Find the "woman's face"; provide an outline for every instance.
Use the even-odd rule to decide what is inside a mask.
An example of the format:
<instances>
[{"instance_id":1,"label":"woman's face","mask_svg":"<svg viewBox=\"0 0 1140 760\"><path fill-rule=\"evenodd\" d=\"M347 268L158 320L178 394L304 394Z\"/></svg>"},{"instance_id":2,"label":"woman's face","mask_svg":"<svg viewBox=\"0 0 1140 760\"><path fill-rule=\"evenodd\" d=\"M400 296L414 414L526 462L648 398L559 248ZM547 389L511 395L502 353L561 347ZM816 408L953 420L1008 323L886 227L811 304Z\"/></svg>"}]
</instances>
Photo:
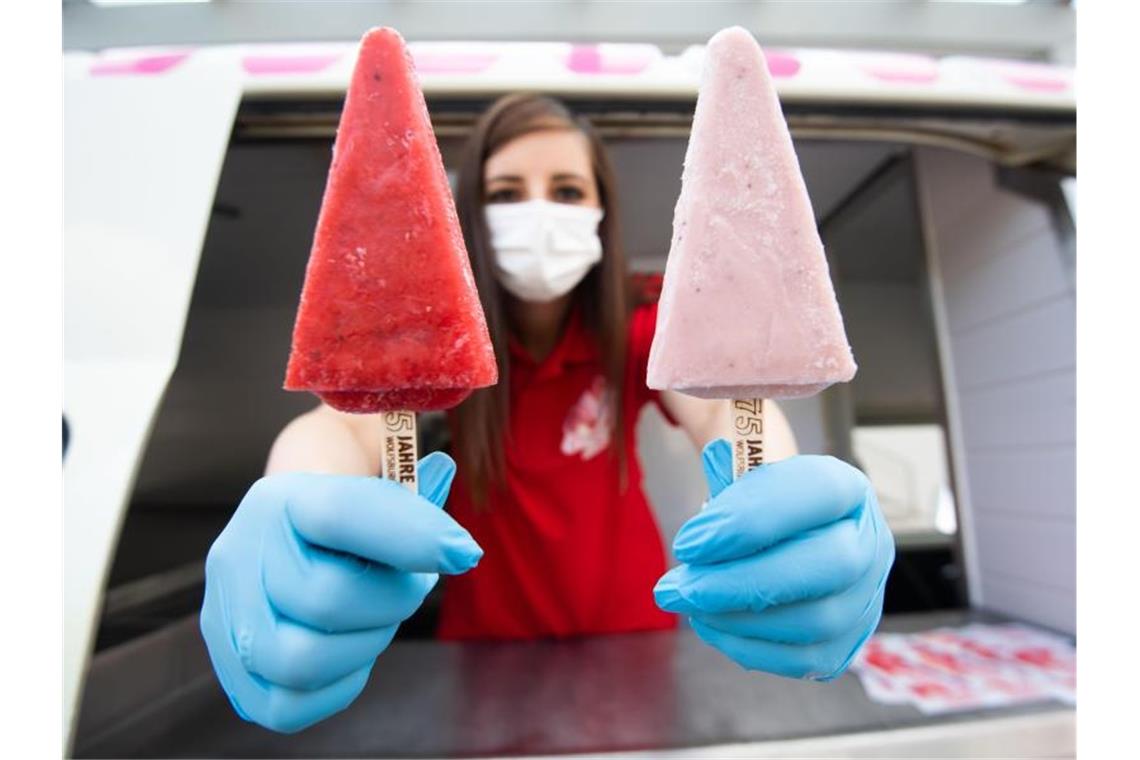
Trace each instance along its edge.
<instances>
[{"instance_id":1,"label":"woman's face","mask_svg":"<svg viewBox=\"0 0 1140 760\"><path fill-rule=\"evenodd\" d=\"M572 129L547 129L523 135L503 145L484 162L484 200L486 204L511 203L540 200L599 208L600 202L588 142L584 134Z\"/></svg>"}]
</instances>

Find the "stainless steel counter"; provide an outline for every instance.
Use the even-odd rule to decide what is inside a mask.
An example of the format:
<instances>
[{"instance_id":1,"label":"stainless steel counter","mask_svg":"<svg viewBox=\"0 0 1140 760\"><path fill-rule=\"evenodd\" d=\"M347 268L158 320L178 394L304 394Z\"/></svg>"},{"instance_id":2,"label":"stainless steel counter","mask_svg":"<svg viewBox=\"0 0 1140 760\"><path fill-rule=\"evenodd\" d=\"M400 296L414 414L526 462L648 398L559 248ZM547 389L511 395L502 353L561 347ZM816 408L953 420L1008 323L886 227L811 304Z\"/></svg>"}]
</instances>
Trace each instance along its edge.
<instances>
[{"instance_id":1,"label":"stainless steel counter","mask_svg":"<svg viewBox=\"0 0 1140 760\"><path fill-rule=\"evenodd\" d=\"M76 757L433 757L655 750L781 740L969 721L985 716L1017 716L1059 707L1053 703L931 719L910 706L885 706L869 701L855 676L847 675L830 684L804 682L744 671L701 642L688 630L541 642L452 644L419 640L396 641L378 661L363 695L346 711L293 736L278 735L242 721L233 712L210 670L194 617L172 627L100 654L93 663L83 700L75 750ZM885 620L883 630L915 630L980 619L978 614L938 613Z\"/></svg>"}]
</instances>

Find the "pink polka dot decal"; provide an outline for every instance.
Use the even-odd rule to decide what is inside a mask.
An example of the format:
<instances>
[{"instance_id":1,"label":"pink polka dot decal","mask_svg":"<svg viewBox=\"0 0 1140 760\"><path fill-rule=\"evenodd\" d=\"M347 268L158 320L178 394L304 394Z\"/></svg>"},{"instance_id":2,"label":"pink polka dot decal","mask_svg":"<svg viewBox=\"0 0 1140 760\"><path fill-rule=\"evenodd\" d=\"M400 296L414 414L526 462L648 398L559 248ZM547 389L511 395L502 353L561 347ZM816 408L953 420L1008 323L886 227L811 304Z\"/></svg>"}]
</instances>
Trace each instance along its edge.
<instances>
[{"instance_id":1,"label":"pink polka dot decal","mask_svg":"<svg viewBox=\"0 0 1140 760\"><path fill-rule=\"evenodd\" d=\"M857 53L852 55L856 66L864 73L871 77L885 82L911 84L927 84L937 81L939 74L938 63L932 58L920 55L896 53Z\"/></svg>"},{"instance_id":2,"label":"pink polka dot decal","mask_svg":"<svg viewBox=\"0 0 1140 760\"><path fill-rule=\"evenodd\" d=\"M577 44L572 46L565 60L565 67L574 73L583 74L633 75L641 73L657 58L654 50L647 46L637 45L599 45Z\"/></svg>"},{"instance_id":3,"label":"pink polka dot decal","mask_svg":"<svg viewBox=\"0 0 1140 760\"><path fill-rule=\"evenodd\" d=\"M137 75L155 75L164 73L174 68L189 56L189 51L174 52L154 54L139 54L133 55L117 53L104 58L97 59L90 68L90 74L94 76Z\"/></svg>"},{"instance_id":4,"label":"pink polka dot decal","mask_svg":"<svg viewBox=\"0 0 1140 760\"><path fill-rule=\"evenodd\" d=\"M473 74L481 72L490 67L499 57L498 53L486 50L442 49L418 48L411 46L411 52L417 72L421 74Z\"/></svg>"},{"instance_id":5,"label":"pink polka dot decal","mask_svg":"<svg viewBox=\"0 0 1140 760\"><path fill-rule=\"evenodd\" d=\"M765 59L770 73L773 78L785 78L795 76L799 71L801 67L801 62L795 55L787 51L775 50L764 50Z\"/></svg>"},{"instance_id":6,"label":"pink polka dot decal","mask_svg":"<svg viewBox=\"0 0 1140 760\"><path fill-rule=\"evenodd\" d=\"M242 66L246 72L255 75L276 75L307 74L316 73L323 70L337 61L340 57L340 53L320 54L277 54L268 53L243 56Z\"/></svg>"}]
</instances>

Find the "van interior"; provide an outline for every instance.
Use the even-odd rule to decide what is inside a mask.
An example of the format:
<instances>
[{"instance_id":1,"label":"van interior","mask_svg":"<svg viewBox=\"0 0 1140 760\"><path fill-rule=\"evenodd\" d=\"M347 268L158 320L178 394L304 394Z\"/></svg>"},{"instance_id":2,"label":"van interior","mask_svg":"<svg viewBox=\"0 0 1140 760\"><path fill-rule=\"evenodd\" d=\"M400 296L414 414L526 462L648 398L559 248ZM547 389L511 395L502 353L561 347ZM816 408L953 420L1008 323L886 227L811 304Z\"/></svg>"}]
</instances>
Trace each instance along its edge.
<instances>
[{"instance_id":1,"label":"van interior","mask_svg":"<svg viewBox=\"0 0 1140 760\"><path fill-rule=\"evenodd\" d=\"M142 459L105 591L92 668L83 697L76 748L80 757L137 749L185 748L186 731L164 744L140 745L138 722L114 723L103 703L115 669L118 689L144 643L166 636L169 645L202 649L193 620L202 601L204 556L252 482L262 474L271 442L289 419L315 406L313 397L281 390L295 311L323 190L341 101L335 97L246 98L240 107L221 172L175 373L167 388ZM854 380L809 399L782 402L803 453L831 453L869 472L898 541L898 557L887 588L885 618L904 620L966 611L968 582L959 529L962 515L949 432L945 359L937 332L929 243L921 215L915 152L930 145L985 163L1014 187L1022 173L1046 177L1054 184L1071 169L1072 157L1045 150L1023 168L1005 167L1014 148L1025 153L1066 139L1075 128L1069 115L972 110L927 112L792 102L786 109L859 370ZM651 280L663 271L692 111L692 100L570 96L568 105L591 118L604 136L617 170L624 240L633 277ZM650 408L639 422L638 439L646 486L667 546L680 524L698 509L707 493L697 454L688 439ZM445 164L451 171L471 124L493 97L433 95L428 99ZM431 658L439 588L397 635L418 657ZM421 452L448 448L447 432L441 414L421 415ZM527 666L527 644L510 652L497 649L478 670ZM474 753L488 745L457 728L447 751ZM643 689L624 696L645 702L630 720L651 719L661 707ZM404 736L408 753L424 748L423 741L395 732L391 748ZM579 745L546 745L539 749L601 749L586 736ZM356 746L347 739L322 751L350 755ZM723 740L740 740L740 731L726 729Z\"/></svg>"}]
</instances>

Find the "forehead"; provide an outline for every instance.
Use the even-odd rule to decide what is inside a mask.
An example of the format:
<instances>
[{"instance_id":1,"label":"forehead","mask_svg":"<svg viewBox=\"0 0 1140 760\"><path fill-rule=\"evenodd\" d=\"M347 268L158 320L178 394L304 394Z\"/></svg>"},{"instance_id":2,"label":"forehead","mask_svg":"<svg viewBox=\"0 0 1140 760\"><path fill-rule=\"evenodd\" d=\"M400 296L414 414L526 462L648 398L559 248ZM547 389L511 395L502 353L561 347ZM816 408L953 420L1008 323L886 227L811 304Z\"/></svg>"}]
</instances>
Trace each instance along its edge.
<instances>
[{"instance_id":1,"label":"forehead","mask_svg":"<svg viewBox=\"0 0 1140 760\"><path fill-rule=\"evenodd\" d=\"M526 176L571 173L579 174L585 177L592 177L592 167L589 145L585 135L575 129L548 129L526 134L512 140L502 146L486 160L484 168L484 180L502 174Z\"/></svg>"}]
</instances>

